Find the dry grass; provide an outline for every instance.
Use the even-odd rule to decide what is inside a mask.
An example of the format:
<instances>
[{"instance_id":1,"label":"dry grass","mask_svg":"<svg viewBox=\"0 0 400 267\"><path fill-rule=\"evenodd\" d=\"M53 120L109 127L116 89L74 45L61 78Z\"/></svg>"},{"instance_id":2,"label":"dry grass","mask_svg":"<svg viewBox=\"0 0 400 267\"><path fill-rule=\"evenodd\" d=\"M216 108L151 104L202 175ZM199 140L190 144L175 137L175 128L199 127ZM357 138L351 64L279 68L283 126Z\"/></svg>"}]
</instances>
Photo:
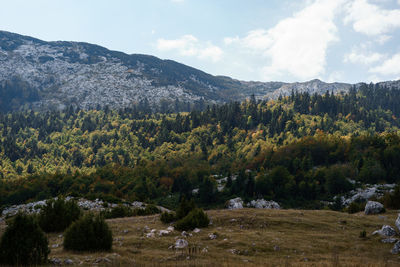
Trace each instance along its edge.
<instances>
[{"instance_id":1,"label":"dry grass","mask_svg":"<svg viewBox=\"0 0 400 267\"><path fill-rule=\"evenodd\" d=\"M398 212L390 211L383 215L373 215L367 216L362 213L350 214L328 211L284 210L266 210L245 209L232 211L226 210L215 210L207 212L213 222L211 226L192 236L186 238L191 248L183 250L168 249L174 243L176 237L180 236L180 232L175 231L168 236L149 238L144 237L144 227L147 226L151 229L166 229L167 226L161 223L158 216L134 217L108 220L114 235L113 251L101 253L76 253L62 250L62 238L57 234L49 234L50 245L60 244L60 248L52 248L50 256L62 259L71 259L77 264L92 265L97 258L106 257L111 260L111 263L102 262L98 265L123 266L275 266L400 266L400 256L390 254L391 244L382 244L378 236L371 236L372 232L385 224L393 225ZM367 233L367 238L359 238L360 233L364 229ZM207 236L212 233L216 233L218 237L213 241ZM202 252L205 247L208 252ZM0 229L4 229L4 223Z\"/></svg>"}]
</instances>

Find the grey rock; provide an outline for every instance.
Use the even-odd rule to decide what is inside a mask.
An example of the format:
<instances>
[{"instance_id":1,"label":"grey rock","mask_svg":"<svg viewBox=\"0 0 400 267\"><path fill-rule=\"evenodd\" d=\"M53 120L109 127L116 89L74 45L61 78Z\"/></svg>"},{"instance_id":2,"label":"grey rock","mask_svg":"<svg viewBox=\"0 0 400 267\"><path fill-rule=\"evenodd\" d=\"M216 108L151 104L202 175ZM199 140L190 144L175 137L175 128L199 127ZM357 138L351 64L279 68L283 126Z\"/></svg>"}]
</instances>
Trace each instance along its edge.
<instances>
[{"instance_id":1,"label":"grey rock","mask_svg":"<svg viewBox=\"0 0 400 267\"><path fill-rule=\"evenodd\" d=\"M258 200L253 200L249 203L248 204L249 207L253 207L259 209L281 209L280 205L276 202L271 200L272 201L267 201L263 199L256 199Z\"/></svg>"},{"instance_id":2,"label":"grey rock","mask_svg":"<svg viewBox=\"0 0 400 267\"><path fill-rule=\"evenodd\" d=\"M177 239L174 246L177 249L183 249L187 247L188 247L188 242L186 240L182 239Z\"/></svg>"},{"instance_id":3,"label":"grey rock","mask_svg":"<svg viewBox=\"0 0 400 267\"><path fill-rule=\"evenodd\" d=\"M373 232L373 235L378 234L382 236L389 237L395 236L397 234L394 228L388 225L383 225L381 229Z\"/></svg>"},{"instance_id":4,"label":"grey rock","mask_svg":"<svg viewBox=\"0 0 400 267\"><path fill-rule=\"evenodd\" d=\"M64 262L64 264L69 265L75 264L74 263L74 261L70 259L65 259Z\"/></svg>"},{"instance_id":5,"label":"grey rock","mask_svg":"<svg viewBox=\"0 0 400 267\"><path fill-rule=\"evenodd\" d=\"M397 241L391 251L392 254L399 254L400 252L400 241Z\"/></svg>"},{"instance_id":6,"label":"grey rock","mask_svg":"<svg viewBox=\"0 0 400 267\"><path fill-rule=\"evenodd\" d=\"M400 214L398 214L398 218L396 219L395 224L399 231L400 231Z\"/></svg>"},{"instance_id":7,"label":"grey rock","mask_svg":"<svg viewBox=\"0 0 400 267\"><path fill-rule=\"evenodd\" d=\"M232 210L235 209L242 209L243 207L243 201L240 197L236 197L238 198L230 199L227 203L227 208Z\"/></svg>"},{"instance_id":8,"label":"grey rock","mask_svg":"<svg viewBox=\"0 0 400 267\"><path fill-rule=\"evenodd\" d=\"M216 239L217 237L217 235L212 233L213 234L209 234L209 238L212 240Z\"/></svg>"},{"instance_id":9,"label":"grey rock","mask_svg":"<svg viewBox=\"0 0 400 267\"><path fill-rule=\"evenodd\" d=\"M367 215L375 214L379 214L380 213L384 210L384 206L381 203L373 201L368 201L365 207L364 213Z\"/></svg>"},{"instance_id":10,"label":"grey rock","mask_svg":"<svg viewBox=\"0 0 400 267\"><path fill-rule=\"evenodd\" d=\"M195 233L199 233L201 230L198 228L196 228L192 231Z\"/></svg>"},{"instance_id":11,"label":"grey rock","mask_svg":"<svg viewBox=\"0 0 400 267\"><path fill-rule=\"evenodd\" d=\"M49 259L50 263L52 263L54 265L61 265L62 264L62 260L58 258L51 258Z\"/></svg>"}]
</instances>

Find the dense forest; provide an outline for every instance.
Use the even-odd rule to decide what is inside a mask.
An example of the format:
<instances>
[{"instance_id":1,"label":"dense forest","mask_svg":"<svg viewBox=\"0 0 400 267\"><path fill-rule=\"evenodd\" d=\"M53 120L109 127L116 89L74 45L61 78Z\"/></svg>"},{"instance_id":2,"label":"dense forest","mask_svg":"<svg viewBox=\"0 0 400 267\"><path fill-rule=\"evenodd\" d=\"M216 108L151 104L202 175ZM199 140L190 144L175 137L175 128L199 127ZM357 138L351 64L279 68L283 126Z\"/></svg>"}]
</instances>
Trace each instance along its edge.
<instances>
[{"instance_id":1,"label":"dense forest","mask_svg":"<svg viewBox=\"0 0 400 267\"><path fill-rule=\"evenodd\" d=\"M222 205L227 199L238 196L248 199L259 197L276 200L288 207L305 207L322 208L321 200L331 200L333 196L345 193L354 188L356 183L400 183L400 124L400 91L371 84L352 89L346 94L335 95L329 92L323 95L293 92L290 96L268 101L257 101L254 97L242 103L232 103L221 105L199 105L197 109L189 112L178 112L187 109L178 103L173 109L165 104L164 113L154 112L143 104L119 110L77 110L71 107L63 111L34 112L30 111L0 114L0 205L7 205L62 195L84 196L88 198L101 198L111 201L130 200L141 200L173 207L182 196L194 197L199 204L208 207ZM223 180L224 187L220 186L222 177L228 177Z\"/></svg>"}]
</instances>

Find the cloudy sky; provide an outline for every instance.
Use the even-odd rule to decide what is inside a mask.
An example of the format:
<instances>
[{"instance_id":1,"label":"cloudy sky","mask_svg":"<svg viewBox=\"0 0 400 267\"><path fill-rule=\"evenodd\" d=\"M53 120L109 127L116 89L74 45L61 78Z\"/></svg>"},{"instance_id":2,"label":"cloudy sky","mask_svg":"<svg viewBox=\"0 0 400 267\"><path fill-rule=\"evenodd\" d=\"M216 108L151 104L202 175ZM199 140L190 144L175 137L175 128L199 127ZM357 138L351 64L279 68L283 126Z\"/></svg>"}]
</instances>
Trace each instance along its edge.
<instances>
[{"instance_id":1,"label":"cloudy sky","mask_svg":"<svg viewBox=\"0 0 400 267\"><path fill-rule=\"evenodd\" d=\"M225 75L244 80L277 81L304 81L317 78L327 81L364 82L400 79L400 0L185 0L37 0L2 0L0 12L0 29L31 36L48 41L61 40L83 41L98 44L113 50L119 50L130 54L135 53L150 54L165 59L171 59L198 68L214 75Z\"/></svg>"}]
</instances>

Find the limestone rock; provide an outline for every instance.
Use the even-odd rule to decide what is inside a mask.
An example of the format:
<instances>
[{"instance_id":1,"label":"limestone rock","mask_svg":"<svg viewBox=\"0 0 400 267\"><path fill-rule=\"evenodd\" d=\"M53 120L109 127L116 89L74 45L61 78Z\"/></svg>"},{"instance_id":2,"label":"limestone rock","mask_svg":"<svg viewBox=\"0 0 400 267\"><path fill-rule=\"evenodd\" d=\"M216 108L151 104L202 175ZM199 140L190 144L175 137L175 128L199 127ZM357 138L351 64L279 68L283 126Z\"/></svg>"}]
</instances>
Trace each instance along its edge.
<instances>
[{"instance_id":1,"label":"limestone rock","mask_svg":"<svg viewBox=\"0 0 400 267\"><path fill-rule=\"evenodd\" d=\"M400 241L397 241L391 251L392 254L396 254L400 253Z\"/></svg>"},{"instance_id":2,"label":"limestone rock","mask_svg":"<svg viewBox=\"0 0 400 267\"><path fill-rule=\"evenodd\" d=\"M227 208L232 210L233 209L242 209L243 207L243 201L240 197L236 197L238 198L230 199L227 203Z\"/></svg>"},{"instance_id":3,"label":"limestone rock","mask_svg":"<svg viewBox=\"0 0 400 267\"><path fill-rule=\"evenodd\" d=\"M378 234L382 236L387 237L395 236L396 234L396 232L394 228L388 225L383 225L381 229L373 232L373 235Z\"/></svg>"},{"instance_id":4,"label":"limestone rock","mask_svg":"<svg viewBox=\"0 0 400 267\"><path fill-rule=\"evenodd\" d=\"M399 231L400 231L400 215L399 213L397 220L396 219L395 224Z\"/></svg>"},{"instance_id":5,"label":"limestone rock","mask_svg":"<svg viewBox=\"0 0 400 267\"><path fill-rule=\"evenodd\" d=\"M182 249L187 247L188 246L188 242L186 240L182 239L177 239L175 243L175 246L173 246L177 249Z\"/></svg>"},{"instance_id":6,"label":"limestone rock","mask_svg":"<svg viewBox=\"0 0 400 267\"><path fill-rule=\"evenodd\" d=\"M399 240L395 238L385 238L387 239L382 239L381 242L384 243L395 243Z\"/></svg>"},{"instance_id":7,"label":"limestone rock","mask_svg":"<svg viewBox=\"0 0 400 267\"><path fill-rule=\"evenodd\" d=\"M381 203L373 201L368 201L365 207L365 211L364 211L366 215L377 214L383 212L384 208L384 207Z\"/></svg>"},{"instance_id":8,"label":"limestone rock","mask_svg":"<svg viewBox=\"0 0 400 267\"><path fill-rule=\"evenodd\" d=\"M271 200L272 201L267 201L263 199L258 199L256 200L252 200L248 205L248 206L253 207L259 209L281 209L280 205L276 202Z\"/></svg>"}]
</instances>

